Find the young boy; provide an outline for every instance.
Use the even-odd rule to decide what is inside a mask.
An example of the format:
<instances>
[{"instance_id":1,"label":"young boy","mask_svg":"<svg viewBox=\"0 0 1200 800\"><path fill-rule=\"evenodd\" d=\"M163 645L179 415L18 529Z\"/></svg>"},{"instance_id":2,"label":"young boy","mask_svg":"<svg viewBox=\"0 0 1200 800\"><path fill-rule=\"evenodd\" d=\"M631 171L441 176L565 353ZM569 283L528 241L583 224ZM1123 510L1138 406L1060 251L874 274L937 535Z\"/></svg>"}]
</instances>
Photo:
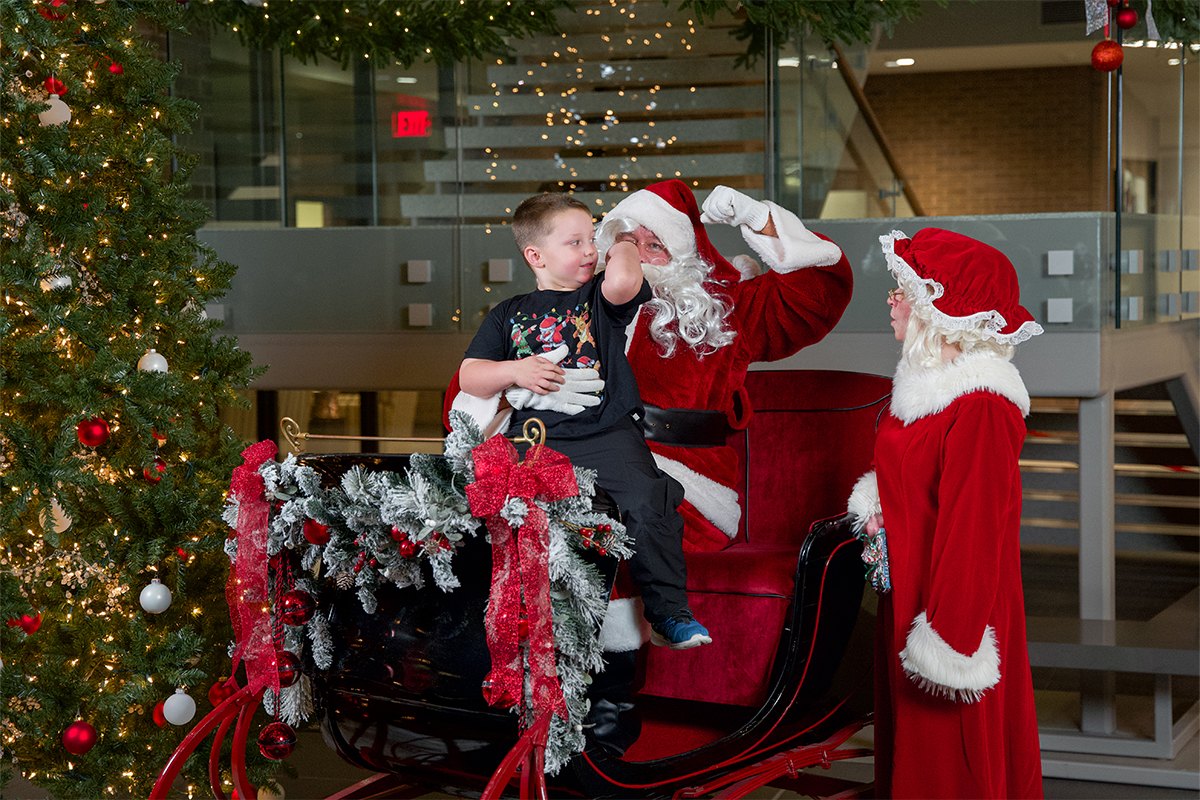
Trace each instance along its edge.
<instances>
[{"instance_id":1,"label":"young boy","mask_svg":"<svg viewBox=\"0 0 1200 800\"><path fill-rule=\"evenodd\" d=\"M626 327L652 293L643 276L636 244L616 243L607 255L605 271L595 275L598 256L593 240L593 220L588 207L568 194L541 194L524 200L514 214L512 228L519 250L537 278L538 290L500 302L488 315L468 349L459 371L460 390L476 397L490 397L515 385L541 396L556 391L564 379L564 367L597 369L604 387L575 414L529 408L514 411L509 427L519 431L526 418L537 415L546 426L546 445L567 456L577 465L598 471L597 483L607 490L622 511L636 551L628 563L631 579L639 586L654 643L674 649L691 648L712 642L707 630L691 616L685 591L686 569L682 548L684 522L677 510L683 499L683 486L657 468L638 422L644 414L632 370L625 356ZM540 355L565 345L569 352L559 365Z\"/></svg>"}]
</instances>

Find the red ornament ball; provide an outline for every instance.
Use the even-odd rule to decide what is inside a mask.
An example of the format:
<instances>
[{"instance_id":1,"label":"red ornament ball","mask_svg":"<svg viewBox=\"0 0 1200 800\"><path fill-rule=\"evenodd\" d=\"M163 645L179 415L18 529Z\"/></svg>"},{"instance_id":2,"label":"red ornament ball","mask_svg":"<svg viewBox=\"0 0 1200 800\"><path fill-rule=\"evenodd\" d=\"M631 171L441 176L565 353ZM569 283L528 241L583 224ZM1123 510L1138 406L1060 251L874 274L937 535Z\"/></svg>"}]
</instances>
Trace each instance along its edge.
<instances>
[{"instance_id":1,"label":"red ornament ball","mask_svg":"<svg viewBox=\"0 0 1200 800\"><path fill-rule=\"evenodd\" d=\"M230 682L229 677L223 677L212 685L208 691L208 698L211 704L215 707L231 697L239 690L236 681Z\"/></svg>"},{"instance_id":2,"label":"red ornament ball","mask_svg":"<svg viewBox=\"0 0 1200 800\"><path fill-rule=\"evenodd\" d=\"M281 721L274 721L263 729L258 738L259 749L263 756L272 760L281 760L291 754L297 742L296 734L291 727Z\"/></svg>"},{"instance_id":3,"label":"red ornament ball","mask_svg":"<svg viewBox=\"0 0 1200 800\"><path fill-rule=\"evenodd\" d=\"M65 19L67 14L67 0L51 0L47 4L39 6L38 11L46 20L59 21Z\"/></svg>"},{"instance_id":4,"label":"red ornament ball","mask_svg":"<svg viewBox=\"0 0 1200 800\"><path fill-rule=\"evenodd\" d=\"M330 540L329 527L312 519L306 519L303 525L303 535L308 542L315 545L326 545Z\"/></svg>"},{"instance_id":5,"label":"red ornament ball","mask_svg":"<svg viewBox=\"0 0 1200 800\"><path fill-rule=\"evenodd\" d=\"M107 422L99 417L91 417L78 423L76 430L79 441L87 447L98 447L104 444L109 436L109 428Z\"/></svg>"},{"instance_id":6,"label":"red ornament ball","mask_svg":"<svg viewBox=\"0 0 1200 800\"><path fill-rule=\"evenodd\" d=\"M15 624L21 628L27 635L33 635L40 627L42 616L39 611L34 615L24 614L17 620L15 620Z\"/></svg>"},{"instance_id":7,"label":"red ornament ball","mask_svg":"<svg viewBox=\"0 0 1200 800\"><path fill-rule=\"evenodd\" d=\"M1107 4L1110 8L1114 8L1120 5L1124 0L1107 0Z\"/></svg>"},{"instance_id":8,"label":"red ornament ball","mask_svg":"<svg viewBox=\"0 0 1200 800\"><path fill-rule=\"evenodd\" d=\"M392 527L390 534L393 539L398 542L402 542L408 540L408 534L405 532L395 527Z\"/></svg>"},{"instance_id":9,"label":"red ornament ball","mask_svg":"<svg viewBox=\"0 0 1200 800\"><path fill-rule=\"evenodd\" d=\"M418 554L419 549L418 545L410 540L406 539L399 543L398 549L401 556L406 559L412 558Z\"/></svg>"},{"instance_id":10,"label":"red ornament ball","mask_svg":"<svg viewBox=\"0 0 1200 800\"><path fill-rule=\"evenodd\" d=\"M276 653L279 682L280 686L285 688L291 686L296 683L300 676L301 668L300 659L296 654L286 650L281 650Z\"/></svg>"},{"instance_id":11,"label":"red ornament ball","mask_svg":"<svg viewBox=\"0 0 1200 800\"><path fill-rule=\"evenodd\" d=\"M165 461L160 457L155 457L154 461L145 467L143 471L144 479L153 484L160 482L167 468Z\"/></svg>"},{"instance_id":12,"label":"red ornament ball","mask_svg":"<svg viewBox=\"0 0 1200 800\"><path fill-rule=\"evenodd\" d=\"M1117 11L1115 15L1115 20L1118 27L1124 30L1128 30L1134 27L1138 21L1138 14L1132 7L1124 6Z\"/></svg>"},{"instance_id":13,"label":"red ornament ball","mask_svg":"<svg viewBox=\"0 0 1200 800\"><path fill-rule=\"evenodd\" d=\"M164 711L164 701L160 701L155 706L153 710L152 717L155 723L159 727L163 727L168 724Z\"/></svg>"},{"instance_id":14,"label":"red ornament ball","mask_svg":"<svg viewBox=\"0 0 1200 800\"><path fill-rule=\"evenodd\" d=\"M73 755L83 755L90 751L97 741L97 730L90 724L80 720L72 723L65 729L62 735L63 748Z\"/></svg>"},{"instance_id":15,"label":"red ornament ball","mask_svg":"<svg viewBox=\"0 0 1200 800\"><path fill-rule=\"evenodd\" d=\"M1123 60L1123 49L1121 45L1109 39L1106 39L1096 44L1091 55L1091 62L1094 68L1101 71L1110 72L1120 67Z\"/></svg>"},{"instance_id":16,"label":"red ornament ball","mask_svg":"<svg viewBox=\"0 0 1200 800\"><path fill-rule=\"evenodd\" d=\"M44 85L48 94L56 94L60 96L66 94L67 90L66 85L60 80L53 76L50 76L45 80Z\"/></svg>"},{"instance_id":17,"label":"red ornament ball","mask_svg":"<svg viewBox=\"0 0 1200 800\"><path fill-rule=\"evenodd\" d=\"M117 75L123 74L124 71L123 66L119 63L113 62L108 69L110 73Z\"/></svg>"},{"instance_id":18,"label":"red ornament ball","mask_svg":"<svg viewBox=\"0 0 1200 800\"><path fill-rule=\"evenodd\" d=\"M278 612L281 620L288 625L302 625L311 619L315 611L316 603L310 594L302 590L294 589L283 594L278 601Z\"/></svg>"}]
</instances>

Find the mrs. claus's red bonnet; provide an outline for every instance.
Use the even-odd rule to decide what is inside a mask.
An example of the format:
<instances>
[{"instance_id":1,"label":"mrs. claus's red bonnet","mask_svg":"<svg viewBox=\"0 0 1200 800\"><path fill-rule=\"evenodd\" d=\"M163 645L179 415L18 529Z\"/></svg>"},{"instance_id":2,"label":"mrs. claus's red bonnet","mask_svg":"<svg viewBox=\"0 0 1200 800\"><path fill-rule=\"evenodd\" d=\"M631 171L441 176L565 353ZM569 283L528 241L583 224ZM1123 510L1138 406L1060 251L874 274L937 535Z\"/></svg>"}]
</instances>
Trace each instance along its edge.
<instances>
[{"instance_id":1,"label":"mrs. claus's red bonnet","mask_svg":"<svg viewBox=\"0 0 1200 800\"><path fill-rule=\"evenodd\" d=\"M970 330L1001 343L1015 345L1043 332L1032 316L1019 302L1020 291L1016 271L1007 257L995 248L964 235L937 228L925 228L910 238L898 230L880 237L889 269L903 287L926 287L909 298L917 314L928 319L937 327L946 331Z\"/></svg>"}]
</instances>

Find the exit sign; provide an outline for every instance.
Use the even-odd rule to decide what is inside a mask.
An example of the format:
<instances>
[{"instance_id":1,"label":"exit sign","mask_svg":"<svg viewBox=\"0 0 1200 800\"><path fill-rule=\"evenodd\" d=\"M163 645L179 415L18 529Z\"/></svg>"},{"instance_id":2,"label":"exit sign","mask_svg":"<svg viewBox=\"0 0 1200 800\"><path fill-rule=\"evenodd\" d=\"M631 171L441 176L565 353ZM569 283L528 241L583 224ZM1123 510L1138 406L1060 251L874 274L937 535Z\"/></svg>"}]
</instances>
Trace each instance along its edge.
<instances>
[{"instance_id":1,"label":"exit sign","mask_svg":"<svg viewBox=\"0 0 1200 800\"><path fill-rule=\"evenodd\" d=\"M392 138L426 137L430 135L431 122L427 111L394 111L391 116L392 124Z\"/></svg>"}]
</instances>

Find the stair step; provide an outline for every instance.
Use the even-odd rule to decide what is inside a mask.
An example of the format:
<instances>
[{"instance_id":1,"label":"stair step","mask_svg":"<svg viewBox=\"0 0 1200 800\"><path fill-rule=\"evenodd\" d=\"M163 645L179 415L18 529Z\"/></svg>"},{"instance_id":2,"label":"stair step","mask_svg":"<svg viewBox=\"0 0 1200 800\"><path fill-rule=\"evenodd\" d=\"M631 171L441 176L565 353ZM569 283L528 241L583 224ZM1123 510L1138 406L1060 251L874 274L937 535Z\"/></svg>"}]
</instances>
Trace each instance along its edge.
<instances>
[{"instance_id":1,"label":"stair step","mask_svg":"<svg viewBox=\"0 0 1200 800\"><path fill-rule=\"evenodd\" d=\"M1176 416L1176 410L1171 400L1135 399L1115 399L1114 404L1114 413L1120 415L1163 416ZM1031 398L1031 413L1058 414L1078 414L1079 400L1072 398Z\"/></svg>"},{"instance_id":2,"label":"stair step","mask_svg":"<svg viewBox=\"0 0 1200 800\"><path fill-rule=\"evenodd\" d=\"M1156 478L1171 477L1190 479L1200 478L1200 467L1187 465L1179 466L1144 464L1125 464L1119 463L1114 465L1115 472L1118 476L1133 477L1152 477ZM1033 459L1018 459L1021 472L1036 473L1071 473L1078 472L1079 466L1077 462L1057 460Z\"/></svg>"},{"instance_id":3,"label":"stair step","mask_svg":"<svg viewBox=\"0 0 1200 800\"><path fill-rule=\"evenodd\" d=\"M1115 432L1114 437L1114 444L1119 447L1142 447L1172 449L1180 449L1191 448L1185 433ZM1031 444L1050 444L1079 445L1079 431L1048 431L1028 430L1025 442Z\"/></svg>"},{"instance_id":4,"label":"stair step","mask_svg":"<svg viewBox=\"0 0 1200 800\"><path fill-rule=\"evenodd\" d=\"M1128 523L1116 522L1113 530L1118 533L1131 533L1173 536L1181 536L1200 537L1200 526L1188 524L1154 523ZM1019 524L1023 527L1070 530L1079 528L1079 520L1037 517L1022 517Z\"/></svg>"},{"instance_id":5,"label":"stair step","mask_svg":"<svg viewBox=\"0 0 1200 800\"><path fill-rule=\"evenodd\" d=\"M1114 505L1200 509L1200 496L1192 495L1123 494L1119 493L1114 495ZM1026 500L1052 501L1078 503L1079 499L1079 491L1059 491L1032 489L1024 489L1022 497Z\"/></svg>"}]
</instances>

